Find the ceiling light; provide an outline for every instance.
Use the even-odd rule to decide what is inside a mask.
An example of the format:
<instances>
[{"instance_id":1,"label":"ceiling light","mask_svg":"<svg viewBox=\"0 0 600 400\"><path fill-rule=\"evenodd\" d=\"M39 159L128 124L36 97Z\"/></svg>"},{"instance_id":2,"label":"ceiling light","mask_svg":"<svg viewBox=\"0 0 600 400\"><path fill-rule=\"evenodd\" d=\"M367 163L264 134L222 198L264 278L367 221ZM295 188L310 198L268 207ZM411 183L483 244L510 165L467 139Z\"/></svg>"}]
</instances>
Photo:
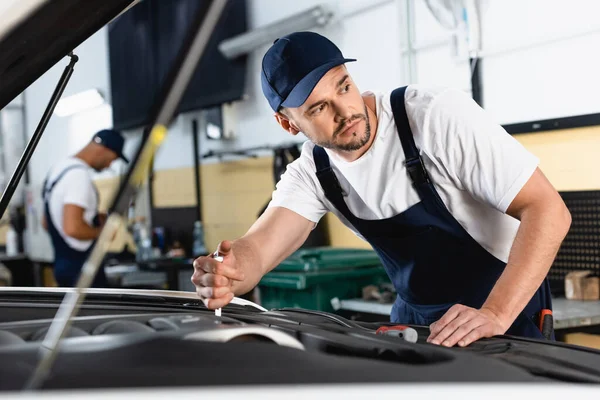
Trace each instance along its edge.
<instances>
[{"instance_id":1,"label":"ceiling light","mask_svg":"<svg viewBox=\"0 0 600 400\"><path fill-rule=\"evenodd\" d=\"M249 53L261 46L266 44L270 44L276 39L293 32L310 30L317 27L325 27L334 16L334 12L330 8L320 5L262 27L250 31L222 41L219 45L219 49L224 56L229 59L234 59L240 55Z\"/></svg>"},{"instance_id":2,"label":"ceiling light","mask_svg":"<svg viewBox=\"0 0 600 400\"><path fill-rule=\"evenodd\" d=\"M63 97L57 104L53 113L60 117L63 117L94 108L104 104L104 97L98 89L91 89L69 96Z\"/></svg>"}]
</instances>

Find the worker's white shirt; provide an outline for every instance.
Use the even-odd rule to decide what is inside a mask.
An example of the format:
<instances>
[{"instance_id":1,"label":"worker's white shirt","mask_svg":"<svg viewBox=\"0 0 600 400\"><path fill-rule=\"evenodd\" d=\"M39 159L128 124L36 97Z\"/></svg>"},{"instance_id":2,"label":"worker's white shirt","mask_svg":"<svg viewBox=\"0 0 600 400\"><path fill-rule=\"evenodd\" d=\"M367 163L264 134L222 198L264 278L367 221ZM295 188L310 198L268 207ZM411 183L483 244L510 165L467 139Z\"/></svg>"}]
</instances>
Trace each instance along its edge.
<instances>
[{"instance_id":1,"label":"worker's white shirt","mask_svg":"<svg viewBox=\"0 0 600 400\"><path fill-rule=\"evenodd\" d=\"M63 176L50 193L49 210L50 216L56 228L69 246L75 250L84 251L88 249L92 242L91 240L85 241L75 239L64 234L63 223L63 207L67 204L72 204L80 207L84 209L84 220L91 226L98 209L98 201L92 179L91 169L86 163L76 157L71 157L56 164L51 170L46 183L47 189L65 169L73 165L80 164L86 168L75 168L70 170Z\"/></svg>"},{"instance_id":2,"label":"worker's white shirt","mask_svg":"<svg viewBox=\"0 0 600 400\"><path fill-rule=\"evenodd\" d=\"M405 95L407 113L415 141L434 186L449 211L471 236L495 257L506 262L520 222L504 213L535 170L540 161L523 147L486 113L465 93L458 90L410 85ZM362 157L353 162L346 162L327 149L333 168L345 193L345 200L351 212L359 218L368 220L389 218L403 212L420 201L403 164L405 157L397 132L390 103L390 93L376 94L377 133L372 146ZM287 208L316 223L328 211L334 212L343 223L358 234L350 224L326 198L316 175L312 151L315 144L305 142L299 159L290 164L274 192L270 207L278 206Z\"/></svg>"}]
</instances>

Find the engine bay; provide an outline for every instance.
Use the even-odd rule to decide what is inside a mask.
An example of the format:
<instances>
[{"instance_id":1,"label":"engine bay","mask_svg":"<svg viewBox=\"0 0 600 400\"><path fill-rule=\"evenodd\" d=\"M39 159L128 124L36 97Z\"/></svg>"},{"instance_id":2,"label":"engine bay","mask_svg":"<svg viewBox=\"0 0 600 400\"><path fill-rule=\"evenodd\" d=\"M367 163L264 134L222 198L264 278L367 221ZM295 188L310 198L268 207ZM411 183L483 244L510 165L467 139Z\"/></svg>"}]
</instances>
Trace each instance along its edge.
<instances>
[{"instance_id":1,"label":"engine bay","mask_svg":"<svg viewBox=\"0 0 600 400\"><path fill-rule=\"evenodd\" d=\"M600 353L563 345L553 345L534 340L504 337L481 340L466 348L445 348L427 343L428 328L416 326L418 342L412 343L397 337L376 334L377 328L391 324L350 321L336 315L301 309L285 309L264 311L251 307L233 304L223 309L223 315L218 317L199 302L156 298L89 295L61 343L55 364L43 385L43 389L190 386L260 384L413 382L530 382L550 380L600 382ZM0 390L21 390L34 370L44 349L43 341L61 299L47 294L40 299L15 297L0 299L2 319L0 323Z\"/></svg>"}]
</instances>

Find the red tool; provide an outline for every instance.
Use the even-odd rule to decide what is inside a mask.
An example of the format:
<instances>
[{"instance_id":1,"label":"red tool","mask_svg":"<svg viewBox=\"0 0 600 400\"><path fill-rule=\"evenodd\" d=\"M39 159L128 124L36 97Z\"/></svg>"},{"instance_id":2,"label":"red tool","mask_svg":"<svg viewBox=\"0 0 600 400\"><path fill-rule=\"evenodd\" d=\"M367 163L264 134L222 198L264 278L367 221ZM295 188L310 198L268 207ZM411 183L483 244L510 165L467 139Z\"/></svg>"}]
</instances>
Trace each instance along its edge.
<instances>
[{"instance_id":1,"label":"red tool","mask_svg":"<svg viewBox=\"0 0 600 400\"><path fill-rule=\"evenodd\" d=\"M416 343L418 338L418 334L416 330L407 326L399 325L394 326L383 326L377 329L376 334L392 336L398 337L403 339L408 342Z\"/></svg>"},{"instance_id":2,"label":"red tool","mask_svg":"<svg viewBox=\"0 0 600 400\"><path fill-rule=\"evenodd\" d=\"M539 314L539 328L543 335L546 339L550 340L552 339L553 325L553 315L552 310L548 309L542 309Z\"/></svg>"}]
</instances>

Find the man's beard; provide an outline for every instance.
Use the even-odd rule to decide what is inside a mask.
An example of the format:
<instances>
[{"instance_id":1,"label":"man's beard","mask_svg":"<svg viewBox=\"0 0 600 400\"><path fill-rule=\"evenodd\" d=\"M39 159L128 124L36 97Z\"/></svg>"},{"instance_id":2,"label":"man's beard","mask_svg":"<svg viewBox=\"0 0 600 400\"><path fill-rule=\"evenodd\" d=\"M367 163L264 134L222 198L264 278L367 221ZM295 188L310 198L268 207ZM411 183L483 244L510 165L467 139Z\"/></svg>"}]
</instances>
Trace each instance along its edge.
<instances>
[{"instance_id":1,"label":"man's beard","mask_svg":"<svg viewBox=\"0 0 600 400\"><path fill-rule=\"evenodd\" d=\"M314 142L319 146L333 150L337 150L349 152L359 150L369 142L371 134L370 124L366 104L364 108L365 114L356 114L347 120L343 120L333 134L331 140L320 142ZM336 143L336 140L345 129L348 124L353 122L358 119L361 119L365 121L365 130L363 138L357 136L357 132L352 133L353 139L345 144Z\"/></svg>"}]
</instances>

